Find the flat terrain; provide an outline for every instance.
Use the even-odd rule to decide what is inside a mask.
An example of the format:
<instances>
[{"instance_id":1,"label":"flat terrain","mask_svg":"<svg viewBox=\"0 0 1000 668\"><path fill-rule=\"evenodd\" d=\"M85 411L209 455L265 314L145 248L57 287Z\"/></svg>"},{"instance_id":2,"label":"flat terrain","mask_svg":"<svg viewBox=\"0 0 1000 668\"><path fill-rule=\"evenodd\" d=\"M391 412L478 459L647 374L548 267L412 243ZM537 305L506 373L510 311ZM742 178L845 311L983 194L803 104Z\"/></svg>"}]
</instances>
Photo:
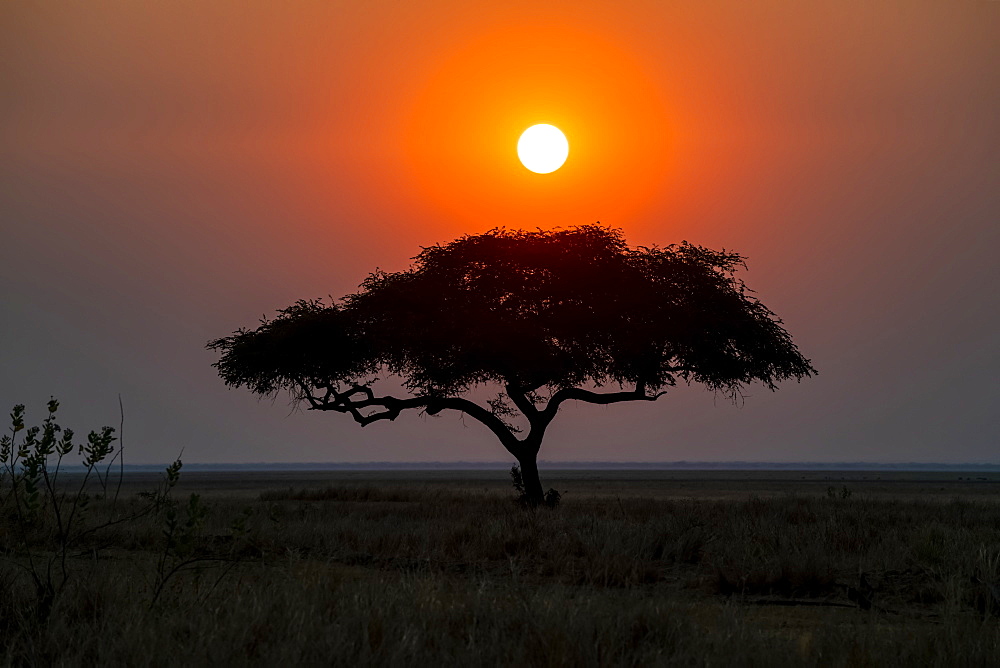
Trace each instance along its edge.
<instances>
[{"instance_id":1,"label":"flat terrain","mask_svg":"<svg viewBox=\"0 0 1000 668\"><path fill-rule=\"evenodd\" d=\"M162 475L127 474L117 503L93 490L84 513L86 530L60 550L54 519L42 516L26 530L6 507L0 600L0 657L9 664L248 665L299 664L608 666L615 665L994 665L1000 653L1000 473L724 471L542 471L543 485L563 493L558 508L520 507L505 471L352 471L181 473L180 481L155 508L137 493L154 489ZM30 577L50 566L67 577L51 600L43 600ZM59 488L72 490L78 481L69 475Z\"/></svg>"},{"instance_id":2,"label":"flat terrain","mask_svg":"<svg viewBox=\"0 0 1000 668\"><path fill-rule=\"evenodd\" d=\"M846 486L856 495L874 499L975 500L1000 502L1000 473L996 472L805 471L719 470L708 471L626 470L546 470L541 471L543 485L565 493L565 499L604 496L639 497L679 500L687 499L746 500L750 495L766 497L825 494L830 486ZM265 491L292 488L321 488L327 486L371 486L379 488L401 486L415 488L475 492L511 492L509 473L498 470L394 470L390 471L308 471L184 472L178 491L185 493L193 492L210 496L225 495L252 497ZM149 488L163 476L158 473L128 473L126 480L133 489Z\"/></svg>"}]
</instances>

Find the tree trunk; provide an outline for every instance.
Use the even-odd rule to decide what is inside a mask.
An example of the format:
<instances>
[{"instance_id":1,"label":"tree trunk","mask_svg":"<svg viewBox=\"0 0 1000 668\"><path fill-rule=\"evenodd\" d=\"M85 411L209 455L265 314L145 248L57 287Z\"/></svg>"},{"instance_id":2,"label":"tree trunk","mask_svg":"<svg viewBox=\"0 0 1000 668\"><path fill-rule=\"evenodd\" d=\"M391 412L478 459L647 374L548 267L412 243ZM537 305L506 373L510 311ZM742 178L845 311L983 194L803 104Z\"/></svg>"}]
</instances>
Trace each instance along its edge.
<instances>
[{"instance_id":1,"label":"tree trunk","mask_svg":"<svg viewBox=\"0 0 1000 668\"><path fill-rule=\"evenodd\" d=\"M538 505L542 503L544 499L544 495L538 472L537 463L537 454L533 452L518 458L522 479L524 486L527 501L533 505Z\"/></svg>"}]
</instances>

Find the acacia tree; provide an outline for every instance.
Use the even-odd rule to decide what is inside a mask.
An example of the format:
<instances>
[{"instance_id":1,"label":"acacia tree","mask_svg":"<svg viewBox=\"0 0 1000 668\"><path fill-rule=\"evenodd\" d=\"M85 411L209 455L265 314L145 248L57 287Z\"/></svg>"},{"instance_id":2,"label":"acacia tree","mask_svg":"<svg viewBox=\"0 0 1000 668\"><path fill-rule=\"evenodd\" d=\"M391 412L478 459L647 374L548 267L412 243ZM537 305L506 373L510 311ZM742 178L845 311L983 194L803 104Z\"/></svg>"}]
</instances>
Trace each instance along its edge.
<instances>
[{"instance_id":1,"label":"acacia tree","mask_svg":"<svg viewBox=\"0 0 1000 668\"><path fill-rule=\"evenodd\" d=\"M546 430L566 401L608 404L629 401L655 401L679 381L699 383L736 399L748 383L758 382L774 391L777 381L815 374L777 317L733 275L745 262L738 253L710 250L691 244L630 248L620 231L594 225L565 230L528 232L498 229L423 249L409 270L395 273L376 271L361 284L359 291L337 301L301 300L253 330L242 329L207 345L222 354L214 366L227 384L270 397L283 390L310 409L348 414L362 426L393 419L411 408L433 416L449 409L466 414L488 427L520 464L527 498L534 503L543 497L536 459ZM397 377L406 396L379 393L380 378ZM477 402L485 387L496 393L494 398Z\"/></svg>"}]
</instances>

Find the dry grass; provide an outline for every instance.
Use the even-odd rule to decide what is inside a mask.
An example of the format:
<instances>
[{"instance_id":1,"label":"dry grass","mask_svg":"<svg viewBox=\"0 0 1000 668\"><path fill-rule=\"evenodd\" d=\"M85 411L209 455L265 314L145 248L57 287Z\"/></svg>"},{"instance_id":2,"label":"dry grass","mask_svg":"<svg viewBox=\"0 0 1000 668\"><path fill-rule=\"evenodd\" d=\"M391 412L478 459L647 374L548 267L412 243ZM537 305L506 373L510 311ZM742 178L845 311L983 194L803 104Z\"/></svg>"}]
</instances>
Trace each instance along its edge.
<instances>
[{"instance_id":1,"label":"dry grass","mask_svg":"<svg viewBox=\"0 0 1000 668\"><path fill-rule=\"evenodd\" d=\"M253 493L209 495L210 514L194 545L195 555L211 559L173 578L152 607L156 552L162 549L162 517L120 525L74 556L72 567L80 574L56 602L48 621L41 623L32 615L32 592L19 567L21 547L8 530L0 533L5 559L0 572L0 656L6 664L33 665L114 663L131 665L252 664L520 664L546 666L692 665L990 665L1000 656L1000 602L993 593L1000 582L1000 505L989 494L951 500L913 500L911 495L827 495L825 487L773 483L769 493L734 499L669 498L621 485L617 494L573 492L557 510L517 508L499 473L494 484L363 479L305 486L259 484Z\"/></svg>"}]
</instances>

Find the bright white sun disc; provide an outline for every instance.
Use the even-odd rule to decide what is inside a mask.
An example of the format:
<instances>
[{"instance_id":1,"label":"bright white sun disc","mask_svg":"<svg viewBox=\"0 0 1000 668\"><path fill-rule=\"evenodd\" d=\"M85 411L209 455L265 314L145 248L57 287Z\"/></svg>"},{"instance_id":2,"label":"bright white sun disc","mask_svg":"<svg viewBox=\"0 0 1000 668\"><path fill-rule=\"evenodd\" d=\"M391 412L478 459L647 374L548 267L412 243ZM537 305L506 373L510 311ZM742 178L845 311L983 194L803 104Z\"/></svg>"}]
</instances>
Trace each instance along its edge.
<instances>
[{"instance_id":1,"label":"bright white sun disc","mask_svg":"<svg viewBox=\"0 0 1000 668\"><path fill-rule=\"evenodd\" d=\"M569 148L568 142L564 134L555 126L548 124L538 124L530 127L523 132L517 144L517 151L519 159L526 168L533 172L541 174L550 173L560 168L565 162L568 156Z\"/></svg>"}]
</instances>

